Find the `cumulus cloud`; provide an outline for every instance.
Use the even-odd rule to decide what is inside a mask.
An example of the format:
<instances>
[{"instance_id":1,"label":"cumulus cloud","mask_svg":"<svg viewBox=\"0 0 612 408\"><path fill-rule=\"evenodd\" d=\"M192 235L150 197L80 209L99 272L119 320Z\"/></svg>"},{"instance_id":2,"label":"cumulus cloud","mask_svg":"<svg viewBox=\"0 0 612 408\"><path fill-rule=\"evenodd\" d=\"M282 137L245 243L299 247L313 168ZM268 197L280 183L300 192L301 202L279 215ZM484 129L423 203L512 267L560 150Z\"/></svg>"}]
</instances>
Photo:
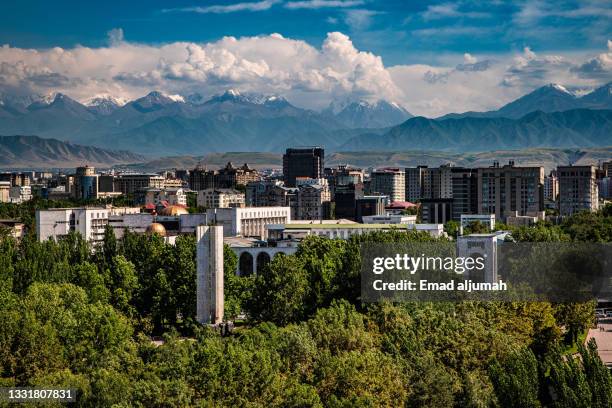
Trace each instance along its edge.
<instances>
[{"instance_id":1,"label":"cumulus cloud","mask_svg":"<svg viewBox=\"0 0 612 408\"><path fill-rule=\"evenodd\" d=\"M109 30L107 34L109 43L111 46L119 44L124 41L124 33L122 28L114 28L110 30Z\"/></svg>"},{"instance_id":2,"label":"cumulus cloud","mask_svg":"<svg viewBox=\"0 0 612 408\"><path fill-rule=\"evenodd\" d=\"M599 55L574 68L573 71L582 77L589 78L600 78L608 81L612 80L612 40L608 40L607 45L608 49L606 53L599 54Z\"/></svg>"},{"instance_id":3,"label":"cumulus cloud","mask_svg":"<svg viewBox=\"0 0 612 408\"><path fill-rule=\"evenodd\" d=\"M0 47L0 92L38 93L61 92L82 101L100 93L128 99L138 98L155 89L171 94L189 95L198 92L205 98L234 87L241 91L280 94L298 106L316 109L324 107L335 99L383 99L398 102L415 114L434 116L456 111L493 109L546 83L557 82L569 87L592 88L609 80L611 50L601 53L549 55L527 47L516 55L447 55L436 65L421 64L385 66L380 56L356 48L349 36L338 32L329 32L321 45L314 46L304 41L284 37L279 33L250 37L225 37L217 41L205 43L178 42L161 45L147 45L128 42L117 29L110 36L108 46L97 48L78 46L70 49L56 48L42 50L15 48L7 45Z\"/></svg>"}]
</instances>

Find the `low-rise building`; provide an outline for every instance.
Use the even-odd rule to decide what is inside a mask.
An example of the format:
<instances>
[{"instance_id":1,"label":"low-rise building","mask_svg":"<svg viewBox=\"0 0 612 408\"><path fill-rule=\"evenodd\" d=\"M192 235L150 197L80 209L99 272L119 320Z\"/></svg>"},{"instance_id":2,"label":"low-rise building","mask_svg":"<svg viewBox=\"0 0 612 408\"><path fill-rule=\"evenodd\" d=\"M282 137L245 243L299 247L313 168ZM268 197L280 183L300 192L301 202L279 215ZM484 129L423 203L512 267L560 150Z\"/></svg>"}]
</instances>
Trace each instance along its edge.
<instances>
[{"instance_id":1,"label":"low-rise building","mask_svg":"<svg viewBox=\"0 0 612 408\"><path fill-rule=\"evenodd\" d=\"M215 225L222 225L224 228L224 236L234 236L253 237L261 239L267 239L267 233L266 225L271 224L283 224L291 222L291 209L288 207L247 207L245 208L213 208L207 210L207 223Z\"/></svg>"},{"instance_id":2,"label":"low-rise building","mask_svg":"<svg viewBox=\"0 0 612 408\"><path fill-rule=\"evenodd\" d=\"M144 204L147 205L161 206L162 205L172 205L187 206L187 196L185 192L182 188L165 188L163 189L147 189L144 193Z\"/></svg>"},{"instance_id":3,"label":"low-rise building","mask_svg":"<svg viewBox=\"0 0 612 408\"><path fill-rule=\"evenodd\" d=\"M25 186L14 186L10 188L10 202L17 203L17 204L22 203L28 201L32 199L32 194L31 185Z\"/></svg>"},{"instance_id":4,"label":"low-rise building","mask_svg":"<svg viewBox=\"0 0 612 408\"><path fill-rule=\"evenodd\" d=\"M212 208L220 208L245 207L245 194L237 190L231 189L206 189L204 190L198 191L197 200L197 204L199 207Z\"/></svg>"},{"instance_id":5,"label":"low-rise building","mask_svg":"<svg viewBox=\"0 0 612 408\"><path fill-rule=\"evenodd\" d=\"M417 215L387 214L385 215L377 215L363 216L361 221L365 224L402 224L409 225L416 224L417 220Z\"/></svg>"}]
</instances>

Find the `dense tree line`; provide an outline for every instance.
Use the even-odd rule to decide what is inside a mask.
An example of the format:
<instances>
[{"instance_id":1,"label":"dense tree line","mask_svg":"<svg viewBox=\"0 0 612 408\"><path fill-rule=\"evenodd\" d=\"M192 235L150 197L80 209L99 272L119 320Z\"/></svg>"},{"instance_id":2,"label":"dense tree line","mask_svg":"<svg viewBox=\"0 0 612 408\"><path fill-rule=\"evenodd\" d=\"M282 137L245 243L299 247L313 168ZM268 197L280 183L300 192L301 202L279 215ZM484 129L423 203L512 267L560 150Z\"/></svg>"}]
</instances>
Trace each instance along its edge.
<instances>
[{"instance_id":1,"label":"dense tree line","mask_svg":"<svg viewBox=\"0 0 612 408\"><path fill-rule=\"evenodd\" d=\"M574 333L582 332L592 324L593 304L553 304L545 302L377 303L360 303L360 247L365 242L430 242L434 239L423 233L372 233L344 241L315 237L304 240L294 256L276 255L257 276L241 277L234 275L237 259L228 246L224 249L226 316L247 319L227 337L195 323L195 237L181 235L173 246L165 243L161 237L128 233L118 241L109 227L102 245L95 251L76 233L58 242L38 242L30 235L18 243L6 234L0 238L0 385L71 386L80 389L79 406L274 406L285 407L328 406L332 407L377 406L433 407L446 406L502 406L609 407L612 403L612 380L592 344L579 348L579 356L566 355L562 350L576 340ZM577 215L559 226L544 224L515 230L515 239L527 241L583 241L610 242L610 211L596 214Z\"/></svg>"}]
</instances>

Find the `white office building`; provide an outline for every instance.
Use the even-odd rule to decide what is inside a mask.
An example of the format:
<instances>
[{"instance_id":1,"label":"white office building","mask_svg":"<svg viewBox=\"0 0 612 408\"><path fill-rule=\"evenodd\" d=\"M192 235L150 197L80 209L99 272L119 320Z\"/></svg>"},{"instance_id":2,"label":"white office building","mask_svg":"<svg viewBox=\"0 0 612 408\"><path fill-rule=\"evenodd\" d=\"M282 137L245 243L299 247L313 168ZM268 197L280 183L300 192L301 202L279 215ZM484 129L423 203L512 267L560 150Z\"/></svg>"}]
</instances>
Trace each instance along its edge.
<instances>
[{"instance_id":1,"label":"white office building","mask_svg":"<svg viewBox=\"0 0 612 408\"><path fill-rule=\"evenodd\" d=\"M209 225L223 225L224 236L234 236L253 237L261 239L268 239L266 225L271 224L285 224L291 222L291 212L290 207L248 207L246 208L213 208L207 210L207 221Z\"/></svg>"}]
</instances>

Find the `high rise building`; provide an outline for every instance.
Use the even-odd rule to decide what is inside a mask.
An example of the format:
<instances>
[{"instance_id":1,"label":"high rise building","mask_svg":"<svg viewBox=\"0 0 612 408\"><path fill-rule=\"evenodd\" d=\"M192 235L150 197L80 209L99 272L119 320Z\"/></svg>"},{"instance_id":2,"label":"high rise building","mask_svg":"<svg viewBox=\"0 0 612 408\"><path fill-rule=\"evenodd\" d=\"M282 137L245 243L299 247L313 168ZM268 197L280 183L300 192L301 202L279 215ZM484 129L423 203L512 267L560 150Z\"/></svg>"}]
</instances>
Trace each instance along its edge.
<instances>
[{"instance_id":1,"label":"high rise building","mask_svg":"<svg viewBox=\"0 0 612 408\"><path fill-rule=\"evenodd\" d=\"M595 211L599 209L598 194L598 188L596 178L596 168L593 166L558 166L557 171L559 182L559 209L561 215L570 215L584 210L591 211Z\"/></svg>"},{"instance_id":2,"label":"high rise building","mask_svg":"<svg viewBox=\"0 0 612 408\"><path fill-rule=\"evenodd\" d=\"M386 168L373 171L371 175L370 193L373 194L377 193L389 196L391 201L405 201L405 175L404 171L398 168Z\"/></svg>"},{"instance_id":3,"label":"high rise building","mask_svg":"<svg viewBox=\"0 0 612 408\"><path fill-rule=\"evenodd\" d=\"M385 214L385 207L389 202L389 197L381 195L368 195L361 197L356 200L355 219L358 223L363 223L363 216L380 215Z\"/></svg>"},{"instance_id":4,"label":"high rise building","mask_svg":"<svg viewBox=\"0 0 612 408\"><path fill-rule=\"evenodd\" d=\"M478 201L477 197L478 189L478 172L476 169L457 167L450 167L451 181L452 201L451 218L456 221L461 220L461 215L477 214L478 210Z\"/></svg>"},{"instance_id":5,"label":"high rise building","mask_svg":"<svg viewBox=\"0 0 612 408\"><path fill-rule=\"evenodd\" d=\"M422 181L422 198L429 199L445 199L452 198L452 166L448 165L444 165L437 168L423 168Z\"/></svg>"},{"instance_id":6,"label":"high rise building","mask_svg":"<svg viewBox=\"0 0 612 408\"><path fill-rule=\"evenodd\" d=\"M507 216L532 216L542 220L544 216L544 199L543 194L544 172L543 167L516 167L511 160L508 165L501 167L497 162L491 167L478 169L478 214L495 214L496 219L505 220Z\"/></svg>"},{"instance_id":7,"label":"high rise building","mask_svg":"<svg viewBox=\"0 0 612 408\"><path fill-rule=\"evenodd\" d=\"M302 148L288 148L283 156L283 176L286 187L295 187L296 177L306 177L316 179L322 178L324 173L324 149L321 147L306 147Z\"/></svg>"},{"instance_id":8,"label":"high rise building","mask_svg":"<svg viewBox=\"0 0 612 408\"><path fill-rule=\"evenodd\" d=\"M405 199L413 203L418 201L423 198L423 184L425 171L427 168L427 166L416 166L418 167L405 168Z\"/></svg>"},{"instance_id":9,"label":"high rise building","mask_svg":"<svg viewBox=\"0 0 612 408\"><path fill-rule=\"evenodd\" d=\"M215 186L217 188L234 188L237 186L246 186L249 182L256 181L260 179L259 173L254 169L250 168L247 163L240 167L234 167L232 163L228 162L225 167L219 170L216 175Z\"/></svg>"},{"instance_id":10,"label":"high rise building","mask_svg":"<svg viewBox=\"0 0 612 408\"><path fill-rule=\"evenodd\" d=\"M216 171L208 170L204 167L199 165L189 173L189 187L191 190L198 191L215 188L217 187L216 182Z\"/></svg>"}]
</instances>

